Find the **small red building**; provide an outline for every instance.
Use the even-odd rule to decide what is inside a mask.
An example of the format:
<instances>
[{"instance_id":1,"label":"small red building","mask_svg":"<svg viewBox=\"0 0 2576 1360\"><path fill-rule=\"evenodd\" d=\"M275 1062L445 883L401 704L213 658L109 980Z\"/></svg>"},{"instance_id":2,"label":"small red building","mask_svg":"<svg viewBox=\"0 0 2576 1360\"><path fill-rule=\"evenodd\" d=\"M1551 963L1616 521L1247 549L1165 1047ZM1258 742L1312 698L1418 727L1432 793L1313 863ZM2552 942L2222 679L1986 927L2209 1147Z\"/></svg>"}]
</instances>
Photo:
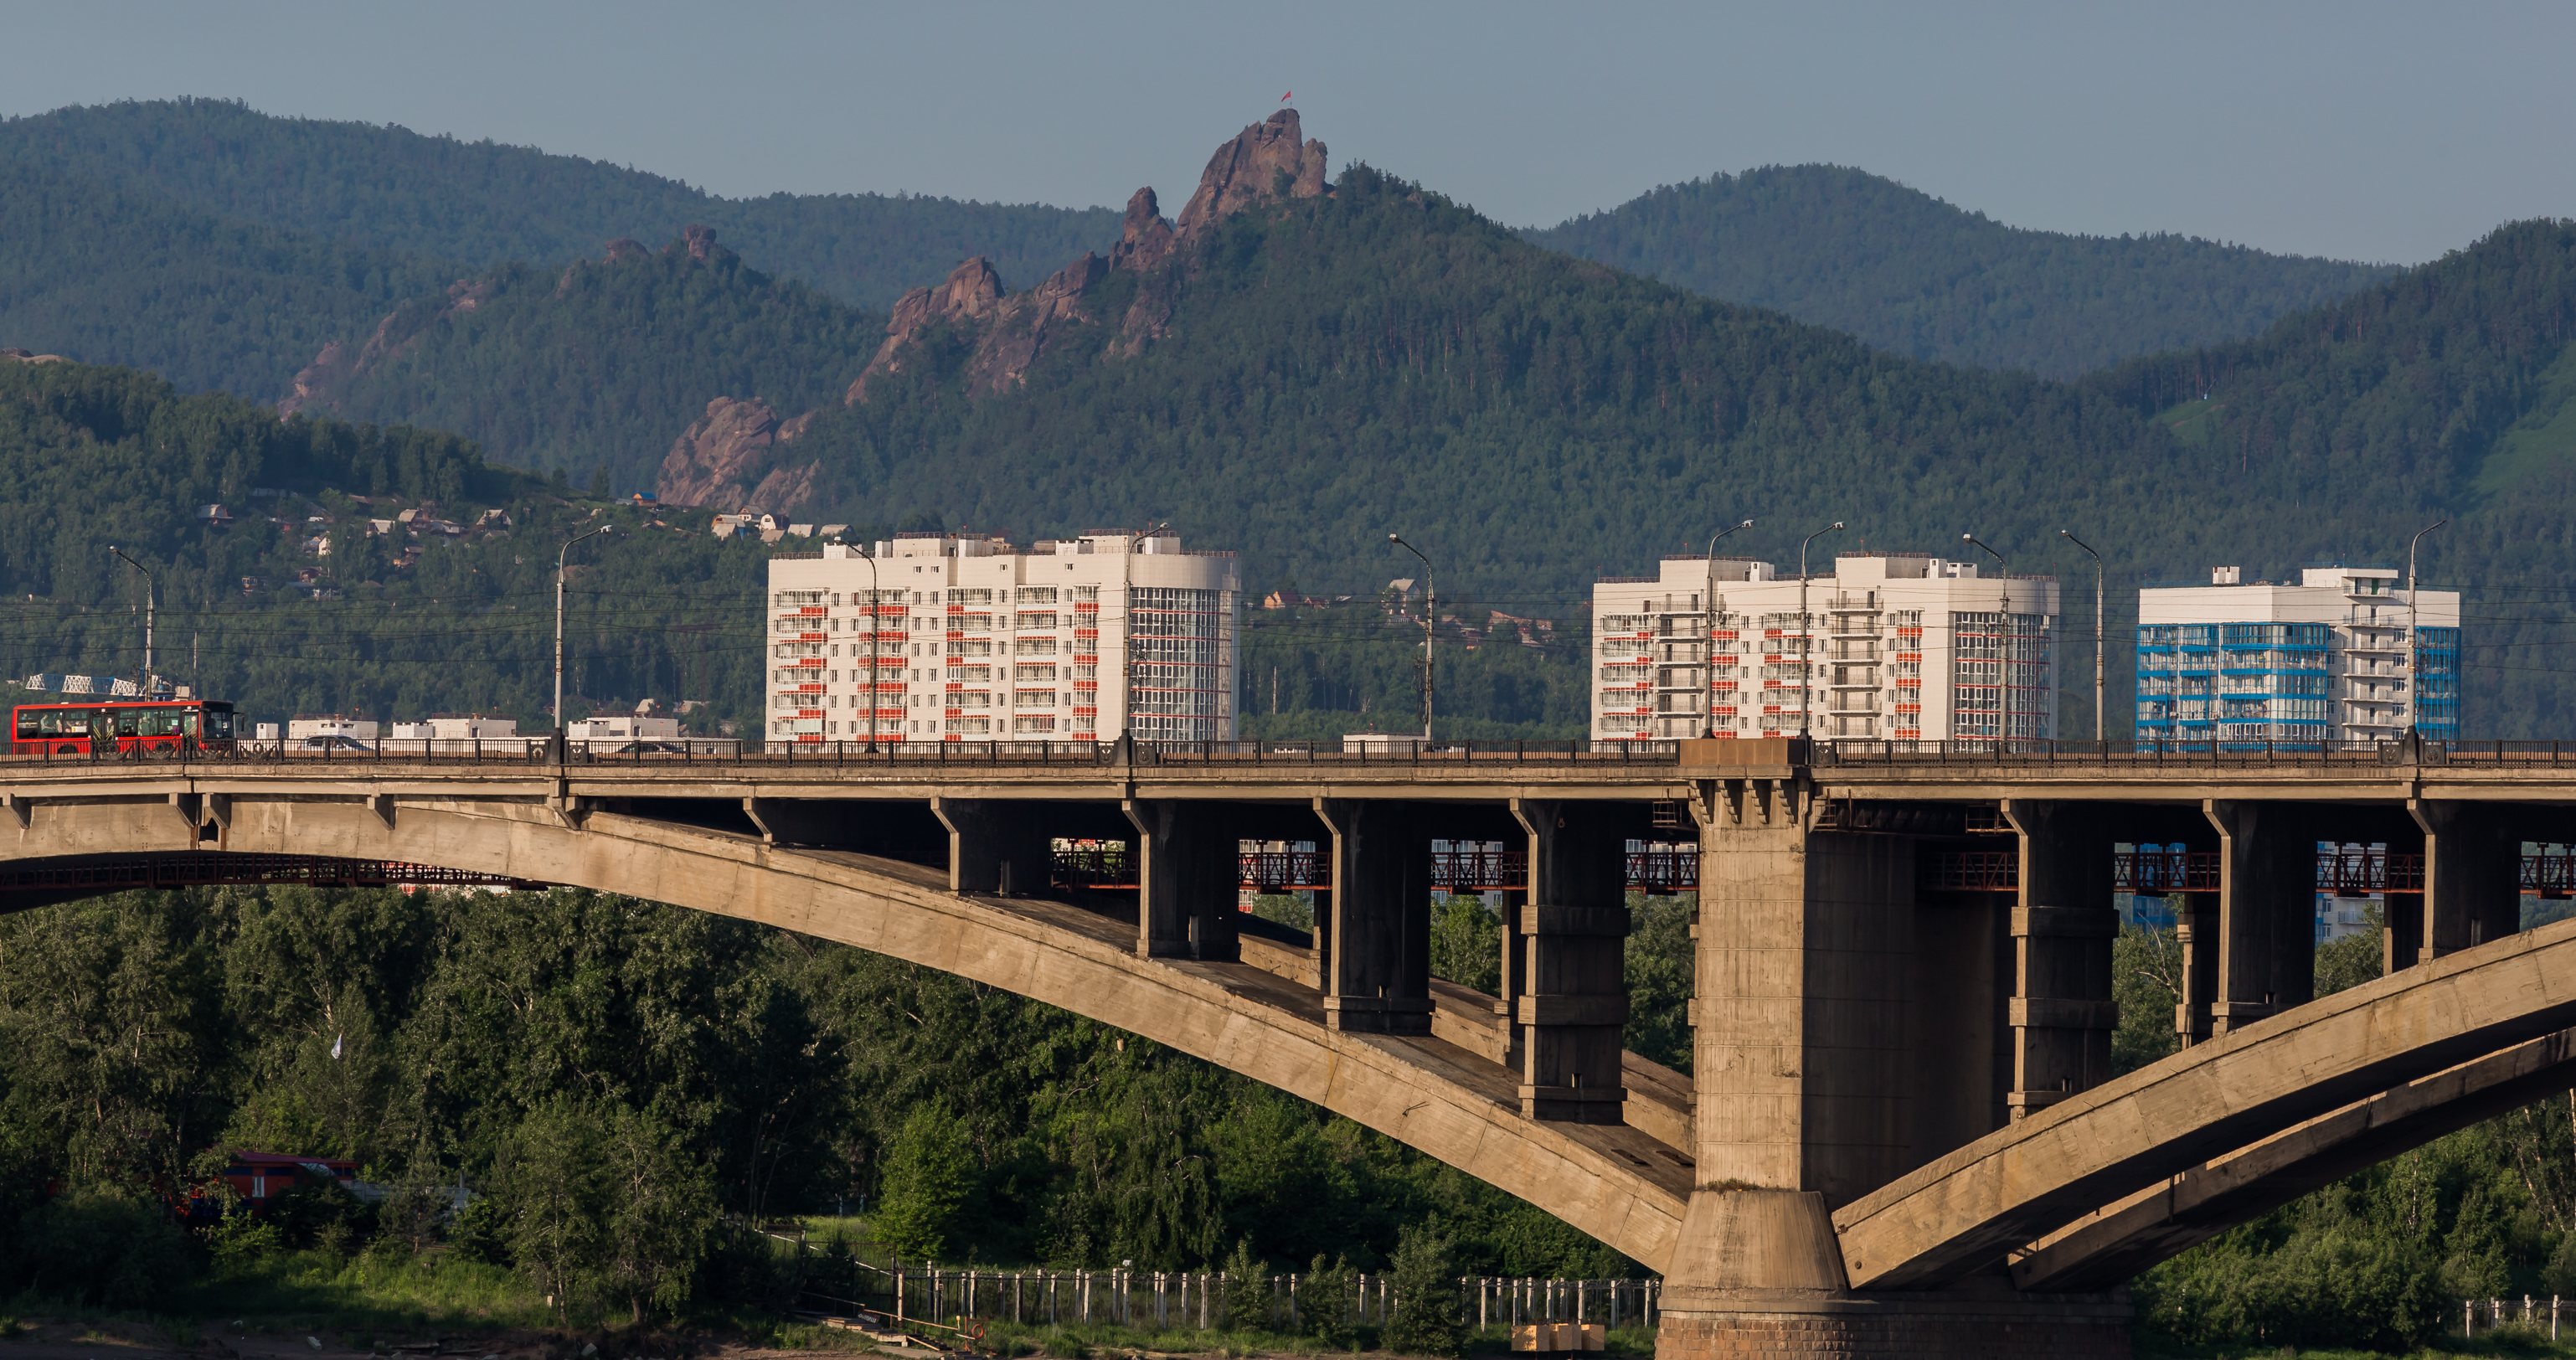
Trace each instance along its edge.
<instances>
[{"instance_id":1,"label":"small red building","mask_svg":"<svg viewBox=\"0 0 2576 1360\"><path fill-rule=\"evenodd\" d=\"M303 1177L328 1177L355 1193L358 1164L353 1160L231 1149L222 1177L253 1213L264 1213L272 1202Z\"/></svg>"}]
</instances>

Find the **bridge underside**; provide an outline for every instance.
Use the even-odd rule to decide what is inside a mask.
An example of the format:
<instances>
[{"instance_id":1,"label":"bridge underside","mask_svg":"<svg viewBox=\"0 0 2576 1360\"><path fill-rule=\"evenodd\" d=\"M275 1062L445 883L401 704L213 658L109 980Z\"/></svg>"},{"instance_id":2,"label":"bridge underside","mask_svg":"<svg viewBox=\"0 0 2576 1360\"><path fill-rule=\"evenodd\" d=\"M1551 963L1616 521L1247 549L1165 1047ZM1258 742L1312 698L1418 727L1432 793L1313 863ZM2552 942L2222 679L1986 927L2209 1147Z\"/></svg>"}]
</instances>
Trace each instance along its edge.
<instances>
[{"instance_id":1,"label":"bridge underside","mask_svg":"<svg viewBox=\"0 0 2576 1360\"><path fill-rule=\"evenodd\" d=\"M573 815L530 802L401 802L336 799L230 802L219 825L160 799L28 807L0 899L16 907L170 880L171 862L234 861L236 869L198 863L197 881L558 883L645 898L805 933L971 978L1135 1033L1305 1098L1528 1200L1655 1270L1668 1260L1691 1186L1686 1079L1628 1055L1633 1123L1561 1122L1524 1117L1521 1076L1498 1060L1492 998L1441 983L1426 1033L1361 1032L1329 1025L1325 996L1293 975L1312 972L1312 946L1285 932L1256 930L1241 961L1139 956L1137 917L1041 898L951 891L952 869L852 851L779 846L760 834L602 811ZM791 806L760 809L774 824L796 814Z\"/></svg>"},{"instance_id":2,"label":"bridge underside","mask_svg":"<svg viewBox=\"0 0 2576 1360\"><path fill-rule=\"evenodd\" d=\"M114 777L7 795L21 873L132 852L321 855L594 887L756 920L951 971L1128 1029L1316 1101L1548 1209L1666 1275L1663 1360L1742 1352L1859 1355L2126 1354L2128 1309L2120 1279L2335 1176L2576 1079L2576 921L2517 935L2520 891L2576 888L2576 866L2522 856L2523 843L2576 841L2576 777L2536 790L2529 771L2444 772L2429 766L1831 768L1790 764L1757 742L1629 784L1581 770L1159 770L817 773L799 785L765 774L532 771L515 791L439 792L439 772L338 782L244 777L119 793ZM1696 884L1693 1083L1620 1051L1626 887ZM2112 1081L2112 953L2121 890L2166 904L2178 929L2178 1055ZM2314 894L2329 887L2385 893L2388 978L2313 1002ZM1437 887L1501 891L1499 998L1428 978L1428 898ZM1319 889L1312 932L1257 923L1233 909L1239 887ZM1638 846L1696 838L1696 873Z\"/></svg>"}]
</instances>

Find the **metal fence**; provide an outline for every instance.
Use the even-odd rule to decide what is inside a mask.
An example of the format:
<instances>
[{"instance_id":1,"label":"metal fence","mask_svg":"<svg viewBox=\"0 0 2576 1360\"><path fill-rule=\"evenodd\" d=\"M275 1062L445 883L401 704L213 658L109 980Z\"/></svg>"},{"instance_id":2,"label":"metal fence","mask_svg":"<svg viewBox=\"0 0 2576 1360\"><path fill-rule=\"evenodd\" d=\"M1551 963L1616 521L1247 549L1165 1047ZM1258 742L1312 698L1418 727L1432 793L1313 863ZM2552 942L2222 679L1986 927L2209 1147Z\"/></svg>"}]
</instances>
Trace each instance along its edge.
<instances>
[{"instance_id":1,"label":"metal fence","mask_svg":"<svg viewBox=\"0 0 2576 1360\"><path fill-rule=\"evenodd\" d=\"M1254 1329L1297 1332L1309 1324L1317 1307L1332 1308L1352 1325L1384 1325L1402 1301L1389 1276L1355 1271L1324 1281L1297 1273L1262 1276L1257 1290L1262 1316L1247 1319L1229 1316L1226 1273L1133 1270L997 1270L875 1265L847 1257L848 1278L813 1280L822 1252L808 1238L771 1235L794 1245L809 1277L799 1303L820 1316L839 1316L811 1305L831 1304L855 1311L851 1319L897 1330L925 1329L974 1337L990 1322L1043 1326L1102 1324L1163 1330ZM1551 1279L1466 1276L1457 1279L1452 1320L1480 1328L1552 1322L1653 1326L1660 1313L1659 1279Z\"/></svg>"}]
</instances>

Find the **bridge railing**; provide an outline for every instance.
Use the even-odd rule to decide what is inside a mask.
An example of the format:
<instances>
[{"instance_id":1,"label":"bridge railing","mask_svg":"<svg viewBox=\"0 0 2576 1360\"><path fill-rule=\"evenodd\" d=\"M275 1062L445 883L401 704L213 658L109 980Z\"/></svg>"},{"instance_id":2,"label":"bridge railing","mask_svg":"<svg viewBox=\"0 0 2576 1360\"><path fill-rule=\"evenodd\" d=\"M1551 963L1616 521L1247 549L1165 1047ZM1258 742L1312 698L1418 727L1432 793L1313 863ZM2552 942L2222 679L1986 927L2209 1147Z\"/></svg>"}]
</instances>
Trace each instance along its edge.
<instances>
[{"instance_id":1,"label":"bridge railing","mask_svg":"<svg viewBox=\"0 0 2576 1360\"><path fill-rule=\"evenodd\" d=\"M1970 739L1911 741L1817 737L1813 757L1815 765L1844 767L1942 765L2061 766L2144 766L2293 767L2422 764L2517 767L2576 765L2576 741L2532 740L2449 740L2346 742L2335 741Z\"/></svg>"},{"instance_id":2,"label":"bridge railing","mask_svg":"<svg viewBox=\"0 0 2576 1360\"><path fill-rule=\"evenodd\" d=\"M701 764L762 767L969 766L1108 767L1129 763L1218 767L1379 766L1452 767L1475 764L1674 765L1680 759L1676 742L1467 740L1346 748L1337 741L1110 742L988 741L822 742L692 737L664 740L565 743L562 750L545 738L349 741L307 746L294 742L180 743L119 751L81 752L68 743L19 743L26 748L0 757L10 765L222 764L333 765L368 762L440 765L656 766Z\"/></svg>"}]
</instances>

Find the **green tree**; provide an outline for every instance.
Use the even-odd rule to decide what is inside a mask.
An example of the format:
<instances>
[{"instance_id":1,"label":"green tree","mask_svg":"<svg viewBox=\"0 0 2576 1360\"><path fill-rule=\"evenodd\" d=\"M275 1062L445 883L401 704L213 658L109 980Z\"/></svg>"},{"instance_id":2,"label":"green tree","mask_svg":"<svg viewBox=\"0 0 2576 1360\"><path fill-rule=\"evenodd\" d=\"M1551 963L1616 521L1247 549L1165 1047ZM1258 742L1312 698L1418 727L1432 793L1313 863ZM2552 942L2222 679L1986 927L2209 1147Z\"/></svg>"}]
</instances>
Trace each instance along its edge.
<instances>
[{"instance_id":1,"label":"green tree","mask_svg":"<svg viewBox=\"0 0 2576 1360\"><path fill-rule=\"evenodd\" d=\"M1491 996L1500 990L1500 924L1477 896L1453 893L1436 899L1432 915L1429 970L1431 975Z\"/></svg>"},{"instance_id":2,"label":"green tree","mask_svg":"<svg viewBox=\"0 0 2576 1360\"><path fill-rule=\"evenodd\" d=\"M1238 1237L1234 1249L1222 1266L1224 1326L1237 1332L1266 1330L1274 1326L1271 1317L1270 1266L1255 1256L1248 1237Z\"/></svg>"},{"instance_id":3,"label":"green tree","mask_svg":"<svg viewBox=\"0 0 2576 1360\"><path fill-rule=\"evenodd\" d=\"M1328 1266L1326 1256L1317 1253L1294 1289L1300 1330L1331 1350L1353 1348L1358 1337L1352 1319L1357 1273L1344 1258L1335 1257Z\"/></svg>"},{"instance_id":4,"label":"green tree","mask_svg":"<svg viewBox=\"0 0 2576 1360\"><path fill-rule=\"evenodd\" d=\"M714 1208L709 1177L686 1155L672 1129L621 1102L559 1097L544 1104L522 1123L508 1144L499 1193L508 1215L507 1239L511 1255L563 1312L578 1298L624 1303L637 1323L651 1310L672 1310L688 1298L695 1271L710 1249Z\"/></svg>"},{"instance_id":5,"label":"green tree","mask_svg":"<svg viewBox=\"0 0 2576 1360\"><path fill-rule=\"evenodd\" d=\"M1689 1004L1695 985L1695 948L1690 933L1698 902L1697 894L1653 896L1632 892L1629 898L1631 929L1625 944L1624 970L1631 1006L1622 1041L1628 1050L1686 1075L1692 1071L1692 1038Z\"/></svg>"},{"instance_id":6,"label":"green tree","mask_svg":"<svg viewBox=\"0 0 2576 1360\"><path fill-rule=\"evenodd\" d=\"M1403 1354L1440 1356L1457 1355L1461 1343L1458 1278L1448 1240L1423 1227L1407 1229L1392 1256L1389 1274L1396 1302L1382 1339L1387 1347Z\"/></svg>"},{"instance_id":7,"label":"green tree","mask_svg":"<svg viewBox=\"0 0 2576 1360\"><path fill-rule=\"evenodd\" d=\"M917 1261L936 1260L949 1253L960 1225L960 1216L976 1188L979 1170L964 1123L938 1104L920 1104L910 1111L888 1150L887 1163L872 1229L877 1240L901 1256Z\"/></svg>"},{"instance_id":8,"label":"green tree","mask_svg":"<svg viewBox=\"0 0 2576 1360\"><path fill-rule=\"evenodd\" d=\"M2174 1017L2182 996L2182 954L2174 931L2126 923L2113 943L2113 989L2119 1020L2112 1036L2112 1070L2116 1076L2171 1055L2179 1046Z\"/></svg>"}]
</instances>

